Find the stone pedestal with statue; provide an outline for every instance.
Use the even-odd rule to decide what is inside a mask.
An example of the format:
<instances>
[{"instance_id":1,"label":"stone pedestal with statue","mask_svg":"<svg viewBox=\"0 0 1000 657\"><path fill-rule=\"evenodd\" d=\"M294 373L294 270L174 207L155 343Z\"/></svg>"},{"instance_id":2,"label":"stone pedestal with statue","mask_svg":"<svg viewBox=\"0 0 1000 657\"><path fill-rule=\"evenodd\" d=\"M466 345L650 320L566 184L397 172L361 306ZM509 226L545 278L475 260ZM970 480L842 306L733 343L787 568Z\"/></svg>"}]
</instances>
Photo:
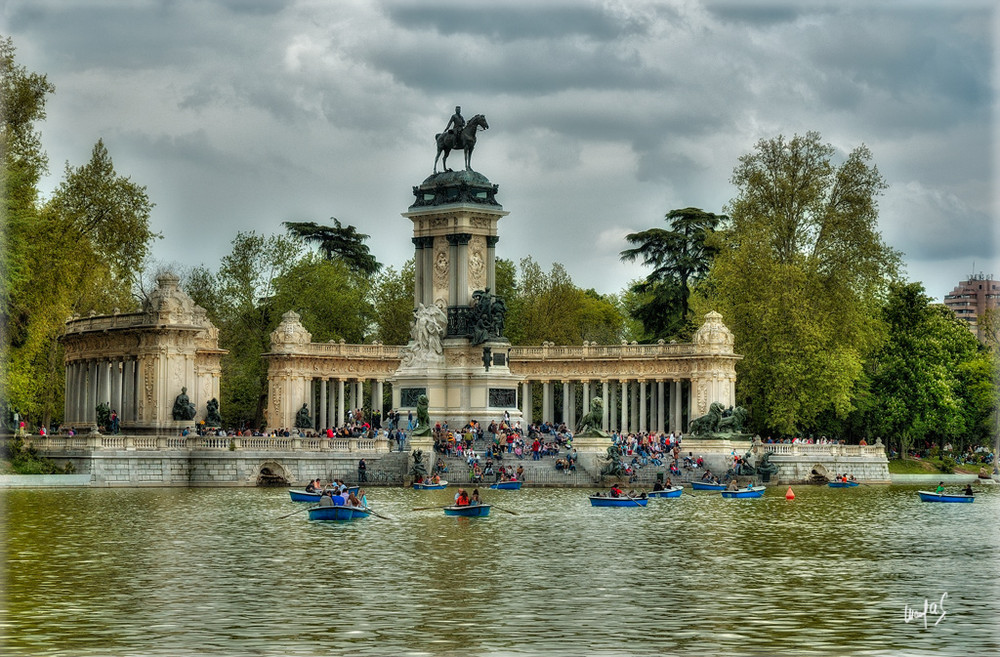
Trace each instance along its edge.
<instances>
[{"instance_id":1,"label":"stone pedestal with statue","mask_svg":"<svg viewBox=\"0 0 1000 657\"><path fill-rule=\"evenodd\" d=\"M508 214L495 199L498 187L476 171L435 173L412 189L416 199L404 216L412 221L415 252L414 318L409 343L402 349L400 365L392 378L393 406L404 413L416 407L420 396L426 394L432 425L447 422L450 429L460 428L473 419L486 424L507 414L513 423L521 419L517 401L519 377L511 373L509 366L510 343L503 334L506 311L504 300L495 294L495 250L498 221ZM434 442L432 436L412 436L412 447L426 449Z\"/></svg>"}]
</instances>

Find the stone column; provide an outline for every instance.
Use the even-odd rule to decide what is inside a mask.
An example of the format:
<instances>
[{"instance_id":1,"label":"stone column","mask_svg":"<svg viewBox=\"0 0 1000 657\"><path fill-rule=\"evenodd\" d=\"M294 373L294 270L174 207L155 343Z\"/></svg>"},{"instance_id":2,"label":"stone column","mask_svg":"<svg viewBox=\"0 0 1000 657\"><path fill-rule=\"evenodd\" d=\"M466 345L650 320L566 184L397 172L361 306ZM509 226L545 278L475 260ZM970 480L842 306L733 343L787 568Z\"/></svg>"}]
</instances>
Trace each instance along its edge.
<instances>
[{"instance_id":1,"label":"stone column","mask_svg":"<svg viewBox=\"0 0 1000 657\"><path fill-rule=\"evenodd\" d=\"M629 432L635 432L639 430L639 388L638 381L630 382L630 421Z\"/></svg>"},{"instance_id":2,"label":"stone column","mask_svg":"<svg viewBox=\"0 0 1000 657\"><path fill-rule=\"evenodd\" d=\"M640 433L645 433L647 430L647 417L648 415L646 391L647 393L647 382L641 379L638 383L639 411L639 423L638 428Z\"/></svg>"},{"instance_id":3,"label":"stone column","mask_svg":"<svg viewBox=\"0 0 1000 657\"><path fill-rule=\"evenodd\" d=\"M533 421L532 416L532 397L531 382L527 381L522 383L522 392L523 402L522 417L524 421L524 425L525 435L527 432L527 427L531 425Z\"/></svg>"},{"instance_id":4,"label":"stone column","mask_svg":"<svg viewBox=\"0 0 1000 657\"><path fill-rule=\"evenodd\" d=\"M345 423L345 381L342 379L337 379L337 395L338 399L337 416L337 426L342 427Z\"/></svg>"},{"instance_id":5,"label":"stone column","mask_svg":"<svg viewBox=\"0 0 1000 657\"><path fill-rule=\"evenodd\" d=\"M138 421L139 405L139 399L141 394L141 390L139 384L139 361L137 357L131 358L131 387L132 393L130 401L131 406L130 408L132 422Z\"/></svg>"},{"instance_id":6,"label":"stone column","mask_svg":"<svg viewBox=\"0 0 1000 657\"><path fill-rule=\"evenodd\" d=\"M672 400L674 409L673 418L671 424L675 433L680 433L682 430L682 380L679 379L674 382L674 395L672 395Z\"/></svg>"},{"instance_id":7,"label":"stone column","mask_svg":"<svg viewBox=\"0 0 1000 657\"><path fill-rule=\"evenodd\" d=\"M499 240L498 236L486 236L487 254L487 286L496 294L495 269L495 263L496 259L495 250L495 246Z\"/></svg>"},{"instance_id":8,"label":"stone column","mask_svg":"<svg viewBox=\"0 0 1000 657\"><path fill-rule=\"evenodd\" d=\"M448 298L447 302L449 306L455 306L460 305L459 296L458 263L460 258L457 237L456 235L447 235L446 238L449 244L448 251L448 260L449 264L448 273Z\"/></svg>"},{"instance_id":9,"label":"stone column","mask_svg":"<svg viewBox=\"0 0 1000 657\"><path fill-rule=\"evenodd\" d=\"M100 361L100 395L97 403L107 403L110 408L111 393L112 363L109 359Z\"/></svg>"},{"instance_id":10,"label":"stone column","mask_svg":"<svg viewBox=\"0 0 1000 657\"><path fill-rule=\"evenodd\" d=\"M383 400L384 394L383 385L383 381L377 378L373 383L372 405L373 411L377 410L380 416L380 423L381 421L381 416L383 412Z\"/></svg>"},{"instance_id":11,"label":"stone column","mask_svg":"<svg viewBox=\"0 0 1000 657\"><path fill-rule=\"evenodd\" d=\"M628 432L629 407L628 386L627 380L620 380L620 387L621 409L620 425L619 432L623 434Z\"/></svg>"},{"instance_id":12,"label":"stone column","mask_svg":"<svg viewBox=\"0 0 1000 657\"><path fill-rule=\"evenodd\" d=\"M116 358L111 363L111 383L110 400L109 404L111 409L117 413L121 414L121 408L122 374L120 360Z\"/></svg>"},{"instance_id":13,"label":"stone column","mask_svg":"<svg viewBox=\"0 0 1000 657\"><path fill-rule=\"evenodd\" d=\"M590 391L590 380L582 380L582 393L581 412L584 416L589 413L590 407L591 392Z\"/></svg>"},{"instance_id":14,"label":"stone column","mask_svg":"<svg viewBox=\"0 0 1000 657\"><path fill-rule=\"evenodd\" d=\"M567 381L562 381L562 418L564 423L572 430L570 414L570 383Z\"/></svg>"},{"instance_id":15,"label":"stone column","mask_svg":"<svg viewBox=\"0 0 1000 657\"><path fill-rule=\"evenodd\" d=\"M608 380L608 398L607 402L608 428L607 430L612 432L617 430L618 420L619 422L617 398L618 390L616 384L617 380Z\"/></svg>"},{"instance_id":16,"label":"stone column","mask_svg":"<svg viewBox=\"0 0 1000 657\"><path fill-rule=\"evenodd\" d=\"M552 385L551 381L542 381L542 394L543 398L542 402L541 419L543 422L547 421L551 421L551 413L550 408L552 400Z\"/></svg>"},{"instance_id":17,"label":"stone column","mask_svg":"<svg viewBox=\"0 0 1000 657\"><path fill-rule=\"evenodd\" d=\"M424 288L425 285L423 260L424 258L424 238L420 237L413 237L411 240L415 247L414 256L414 308L418 307L419 304L423 302Z\"/></svg>"},{"instance_id":18,"label":"stone column","mask_svg":"<svg viewBox=\"0 0 1000 657\"><path fill-rule=\"evenodd\" d=\"M319 429L324 429L329 427L328 420L328 383L326 378L322 378L320 381L320 405L318 417L319 421Z\"/></svg>"},{"instance_id":19,"label":"stone column","mask_svg":"<svg viewBox=\"0 0 1000 657\"><path fill-rule=\"evenodd\" d=\"M602 400L603 404L602 427L602 431L608 432L609 427L609 414L610 410L609 395L609 383L607 379L603 379L602 382Z\"/></svg>"},{"instance_id":20,"label":"stone column","mask_svg":"<svg viewBox=\"0 0 1000 657\"><path fill-rule=\"evenodd\" d=\"M657 380L657 415L656 432L663 432L665 428L665 419L666 415L665 400L665 384L663 380Z\"/></svg>"},{"instance_id":21,"label":"stone column","mask_svg":"<svg viewBox=\"0 0 1000 657\"><path fill-rule=\"evenodd\" d=\"M459 257L457 265L458 291L459 305L469 305L471 301L471 293L469 289L468 276L468 259L469 261L468 246L472 235L467 233L457 234L458 240L458 253Z\"/></svg>"},{"instance_id":22,"label":"stone column","mask_svg":"<svg viewBox=\"0 0 1000 657\"><path fill-rule=\"evenodd\" d=\"M70 363L65 367L64 374L64 412L63 414L64 422L70 422L71 414L70 416L71 398L70 391L72 390L73 374L74 363Z\"/></svg>"}]
</instances>

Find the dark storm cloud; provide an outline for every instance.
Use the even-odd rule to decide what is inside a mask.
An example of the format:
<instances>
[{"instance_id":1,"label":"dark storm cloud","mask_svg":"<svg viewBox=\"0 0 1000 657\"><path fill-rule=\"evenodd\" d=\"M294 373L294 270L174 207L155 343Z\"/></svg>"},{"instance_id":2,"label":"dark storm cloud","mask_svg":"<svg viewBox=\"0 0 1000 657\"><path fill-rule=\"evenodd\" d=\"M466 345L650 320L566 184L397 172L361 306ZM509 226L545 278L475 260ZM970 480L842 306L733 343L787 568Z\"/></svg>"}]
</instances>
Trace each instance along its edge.
<instances>
[{"instance_id":1,"label":"dark storm cloud","mask_svg":"<svg viewBox=\"0 0 1000 657\"><path fill-rule=\"evenodd\" d=\"M338 217L370 235L375 256L396 267L412 255L408 222L398 216L413 201L409 188L431 173L434 133L442 131L455 104L489 118L472 164L500 186L506 217L499 253L516 261L529 254L545 266L563 261L577 284L613 293L645 272L615 266L626 233L657 225L671 208L695 206L719 213L735 192L728 181L739 157L751 151L758 139L817 131L843 154L864 142L890 185L879 217L887 240L944 283L927 286L931 295L946 292L972 264L950 269L966 253L994 259L992 129L995 29L994 5L984 2L721 2L626 0L497 3L357 0L283 2L228 0L128 3L69 3L58 0L8 0L2 14L25 65L48 76L57 88L41 131L52 162L79 162L102 135L120 171L149 186L157 229L166 236L155 248L159 259L216 263L237 231L280 232L280 220ZM606 267L587 266L573 254L583 252Z\"/></svg>"},{"instance_id":2,"label":"dark storm cloud","mask_svg":"<svg viewBox=\"0 0 1000 657\"><path fill-rule=\"evenodd\" d=\"M390 2L386 6L387 15L401 28L429 30L445 38L460 34L485 37L495 41L516 41L536 39L558 39L569 36L580 36L599 41L610 41L624 36L647 33L649 21L644 18L613 13L600 5L580 3L530 3L526 2L499 4L444 2L436 3ZM663 13L674 14L669 8L661 8Z\"/></svg>"}]
</instances>

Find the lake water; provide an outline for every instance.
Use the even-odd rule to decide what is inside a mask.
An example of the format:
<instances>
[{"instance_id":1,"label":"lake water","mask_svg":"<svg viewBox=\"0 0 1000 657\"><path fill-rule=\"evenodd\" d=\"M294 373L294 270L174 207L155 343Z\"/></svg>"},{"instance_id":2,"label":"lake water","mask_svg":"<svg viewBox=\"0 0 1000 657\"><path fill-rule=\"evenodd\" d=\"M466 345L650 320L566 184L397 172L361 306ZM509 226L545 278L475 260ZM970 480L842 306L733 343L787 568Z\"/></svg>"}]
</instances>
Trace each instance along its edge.
<instances>
[{"instance_id":1,"label":"lake water","mask_svg":"<svg viewBox=\"0 0 1000 657\"><path fill-rule=\"evenodd\" d=\"M369 490L372 507L393 520L374 518L341 524L308 522L304 504L291 503L286 489L65 489L0 491L6 529L2 629L3 655L165 655L709 655L746 654L853 655L999 655L1000 489L985 489L972 505L920 503L913 487L862 486L854 489L797 487L795 501L785 501L782 487L757 500L724 500L716 494L686 491L680 499L651 500L646 508L593 508L579 488L484 492L494 507L490 518L448 518L439 510L412 510L447 503L456 491ZM943 611L906 621L905 609L922 611L943 599Z\"/></svg>"}]
</instances>

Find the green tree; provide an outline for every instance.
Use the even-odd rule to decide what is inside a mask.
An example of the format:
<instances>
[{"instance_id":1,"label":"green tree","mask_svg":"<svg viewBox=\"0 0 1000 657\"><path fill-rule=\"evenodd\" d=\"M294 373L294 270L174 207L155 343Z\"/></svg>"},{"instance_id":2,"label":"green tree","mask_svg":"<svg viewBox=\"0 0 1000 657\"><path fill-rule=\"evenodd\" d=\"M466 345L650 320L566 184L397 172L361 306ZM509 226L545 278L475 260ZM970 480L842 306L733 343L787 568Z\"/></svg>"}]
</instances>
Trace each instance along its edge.
<instances>
[{"instance_id":1,"label":"green tree","mask_svg":"<svg viewBox=\"0 0 1000 657\"><path fill-rule=\"evenodd\" d=\"M894 284L882 313L888 328L888 339L870 361L873 394L877 397L870 420L877 434L884 436L903 453L912 446L924 447L924 442L951 443L960 449L968 444L981 444L989 441L991 412L996 400L988 354L982 350L966 324L946 308L932 304L921 283Z\"/></svg>"},{"instance_id":2,"label":"green tree","mask_svg":"<svg viewBox=\"0 0 1000 657\"><path fill-rule=\"evenodd\" d=\"M521 259L519 275L510 299L506 299L508 310L505 333L514 345L536 345L548 340L560 344L581 344L583 340L611 343L618 342L623 335L624 318L616 298L600 296L595 292L582 290L574 285L562 264L554 263L550 272L546 273L531 257Z\"/></svg>"},{"instance_id":3,"label":"green tree","mask_svg":"<svg viewBox=\"0 0 1000 657\"><path fill-rule=\"evenodd\" d=\"M637 246L620 252L621 260L632 262L638 259L654 269L645 280L635 285L634 291L638 296L633 316L643 322L649 340L690 335L694 328L689 301L692 286L707 275L716 250L710 238L725 217L691 207L671 211L664 216L670 228L653 228L626 236L627 242Z\"/></svg>"},{"instance_id":4,"label":"green tree","mask_svg":"<svg viewBox=\"0 0 1000 657\"><path fill-rule=\"evenodd\" d=\"M270 335L288 308L281 309L275 302L279 281L297 265L303 253L300 241L284 236L267 236L252 232L241 232L233 239L231 252L222 259L218 272L214 273L204 268L196 268L185 281L185 289L194 301L206 309L209 317L219 329L220 347L229 350L222 360L220 412L226 425L258 427L262 424L267 392L267 365L260 356L270 350Z\"/></svg>"},{"instance_id":5,"label":"green tree","mask_svg":"<svg viewBox=\"0 0 1000 657\"><path fill-rule=\"evenodd\" d=\"M843 419L854 409L865 357L878 347L885 334L879 311L889 281L897 276L899 254L885 244L877 228L877 197L886 186L864 145L851 151L838 167L833 162L835 148L821 142L817 132L787 140L782 136L758 142L755 151L740 158L732 179L738 193L727 208L732 224L714 238L719 251L713 262L707 289L711 300L735 335L737 352L745 356L738 366L738 402L750 408L755 429L787 435L810 430L824 413Z\"/></svg>"},{"instance_id":6,"label":"green tree","mask_svg":"<svg viewBox=\"0 0 1000 657\"><path fill-rule=\"evenodd\" d=\"M303 325L311 332L313 342L338 341L342 339L349 343L357 344L365 342L371 327L374 323L374 310L370 302L370 283L368 277L351 271L344 261L319 259L313 254L308 254L296 262L284 273L274 281L275 294L269 304L278 316L290 310L297 312Z\"/></svg>"},{"instance_id":7,"label":"green tree","mask_svg":"<svg viewBox=\"0 0 1000 657\"><path fill-rule=\"evenodd\" d=\"M372 303L374 307L374 339L388 345L405 345L409 340L411 322L413 318L414 302L413 292L414 280L414 261L410 258L398 272L392 267L383 268L376 276L372 288Z\"/></svg>"},{"instance_id":8,"label":"green tree","mask_svg":"<svg viewBox=\"0 0 1000 657\"><path fill-rule=\"evenodd\" d=\"M323 226L313 222L283 222L289 233L307 242L317 244L320 252L325 258L342 260L353 270L370 275L375 274L381 266L370 253L368 247L363 243L371 236L359 233L353 225L343 226L338 219L331 217L334 226Z\"/></svg>"}]
</instances>

